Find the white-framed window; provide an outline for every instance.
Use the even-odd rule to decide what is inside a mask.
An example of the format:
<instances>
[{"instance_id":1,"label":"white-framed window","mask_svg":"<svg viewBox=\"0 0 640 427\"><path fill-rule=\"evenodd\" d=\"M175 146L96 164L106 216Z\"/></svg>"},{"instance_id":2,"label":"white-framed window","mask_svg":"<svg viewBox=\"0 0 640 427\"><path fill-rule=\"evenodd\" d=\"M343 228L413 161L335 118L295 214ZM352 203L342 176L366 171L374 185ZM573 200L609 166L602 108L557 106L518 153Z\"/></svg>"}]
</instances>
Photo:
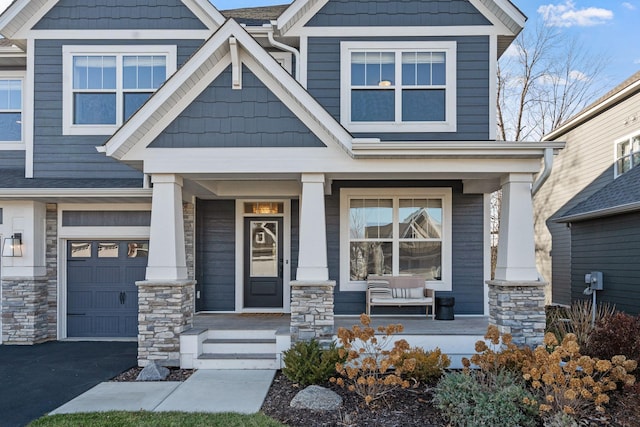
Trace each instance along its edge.
<instances>
[{"instance_id":1,"label":"white-framed window","mask_svg":"<svg viewBox=\"0 0 640 427\"><path fill-rule=\"evenodd\" d=\"M424 277L429 288L440 290L451 290L451 203L452 193L450 188L388 188L370 189L342 188L340 195L340 227L341 232L340 251L340 289L344 291L364 291L366 287L366 279L369 274L384 275L416 275Z\"/></svg>"},{"instance_id":2,"label":"white-framed window","mask_svg":"<svg viewBox=\"0 0 640 427\"><path fill-rule=\"evenodd\" d=\"M120 46L79 46L65 45L63 49L63 135L110 135L128 119L166 80L176 69L176 45Z\"/></svg>"},{"instance_id":3,"label":"white-framed window","mask_svg":"<svg viewBox=\"0 0 640 427\"><path fill-rule=\"evenodd\" d=\"M619 176L633 168L640 166L640 131L634 134L616 141L615 146L615 177Z\"/></svg>"},{"instance_id":4,"label":"white-framed window","mask_svg":"<svg viewBox=\"0 0 640 427\"><path fill-rule=\"evenodd\" d=\"M14 144L23 142L22 122L23 100L23 90L24 74L17 72L0 72L0 144Z\"/></svg>"},{"instance_id":5,"label":"white-framed window","mask_svg":"<svg viewBox=\"0 0 640 427\"><path fill-rule=\"evenodd\" d=\"M456 41L446 42L341 42L341 122L348 130L356 132L456 132Z\"/></svg>"}]
</instances>

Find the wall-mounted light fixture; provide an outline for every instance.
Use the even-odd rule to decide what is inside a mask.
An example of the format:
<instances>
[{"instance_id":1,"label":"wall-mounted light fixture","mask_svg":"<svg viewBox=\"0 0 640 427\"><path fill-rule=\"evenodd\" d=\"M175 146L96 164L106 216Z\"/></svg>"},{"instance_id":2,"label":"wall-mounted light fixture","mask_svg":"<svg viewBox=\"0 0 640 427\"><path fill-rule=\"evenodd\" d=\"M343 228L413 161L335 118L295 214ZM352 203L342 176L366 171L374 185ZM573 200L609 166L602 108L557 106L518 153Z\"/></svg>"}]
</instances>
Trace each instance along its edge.
<instances>
[{"instance_id":1,"label":"wall-mounted light fixture","mask_svg":"<svg viewBox=\"0 0 640 427\"><path fill-rule=\"evenodd\" d=\"M22 257L22 233L16 233L9 237L5 238L2 253L2 257Z\"/></svg>"}]
</instances>

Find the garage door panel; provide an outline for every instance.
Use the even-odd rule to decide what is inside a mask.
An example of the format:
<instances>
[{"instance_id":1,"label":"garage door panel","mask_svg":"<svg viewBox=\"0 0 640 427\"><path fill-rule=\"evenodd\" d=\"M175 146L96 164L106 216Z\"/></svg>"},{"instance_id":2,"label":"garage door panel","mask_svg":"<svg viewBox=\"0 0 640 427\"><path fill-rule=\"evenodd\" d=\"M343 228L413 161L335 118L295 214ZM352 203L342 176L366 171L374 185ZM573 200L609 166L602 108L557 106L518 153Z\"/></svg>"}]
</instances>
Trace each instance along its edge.
<instances>
[{"instance_id":1,"label":"garage door panel","mask_svg":"<svg viewBox=\"0 0 640 427\"><path fill-rule=\"evenodd\" d=\"M119 321L119 316L96 316L94 320L95 331L98 336L116 336L120 334Z\"/></svg>"},{"instance_id":2,"label":"garage door panel","mask_svg":"<svg viewBox=\"0 0 640 427\"><path fill-rule=\"evenodd\" d=\"M92 275L94 270L91 266L86 266L83 264L79 264L75 262L70 262L69 267L67 273L67 281L76 283L81 282L91 282L93 279Z\"/></svg>"},{"instance_id":3,"label":"garage door panel","mask_svg":"<svg viewBox=\"0 0 640 427\"><path fill-rule=\"evenodd\" d=\"M76 291L72 292L69 292L68 295L67 305L69 310L75 310L79 308L84 309L92 307L92 297L93 293L89 291Z\"/></svg>"},{"instance_id":4,"label":"garage door panel","mask_svg":"<svg viewBox=\"0 0 640 427\"><path fill-rule=\"evenodd\" d=\"M96 291L94 299L94 308L99 309L116 309L120 308L120 292L116 290L104 290L102 291Z\"/></svg>"},{"instance_id":5,"label":"garage door panel","mask_svg":"<svg viewBox=\"0 0 640 427\"><path fill-rule=\"evenodd\" d=\"M138 332L138 301L136 281L144 280L147 261L147 256L129 256L130 241L86 240L74 242L69 241L67 247L67 337L135 337ZM148 242L136 241L139 248L148 248ZM82 252L85 258L79 259L79 248L84 248Z\"/></svg>"},{"instance_id":6,"label":"garage door panel","mask_svg":"<svg viewBox=\"0 0 640 427\"><path fill-rule=\"evenodd\" d=\"M96 283L109 284L119 284L122 282L121 267L119 266L108 266L104 267L100 266L95 268L96 274Z\"/></svg>"}]
</instances>

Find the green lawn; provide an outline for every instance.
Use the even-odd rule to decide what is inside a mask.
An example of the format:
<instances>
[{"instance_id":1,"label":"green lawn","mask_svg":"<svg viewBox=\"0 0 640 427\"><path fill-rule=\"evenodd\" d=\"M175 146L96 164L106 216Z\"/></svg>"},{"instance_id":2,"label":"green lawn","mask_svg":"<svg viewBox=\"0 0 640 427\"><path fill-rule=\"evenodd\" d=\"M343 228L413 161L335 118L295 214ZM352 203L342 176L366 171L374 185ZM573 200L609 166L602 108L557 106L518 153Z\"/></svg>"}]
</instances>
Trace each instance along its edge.
<instances>
[{"instance_id":1,"label":"green lawn","mask_svg":"<svg viewBox=\"0 0 640 427\"><path fill-rule=\"evenodd\" d=\"M83 413L75 414L62 414L43 417L29 424L29 427L123 427L179 427L198 426L207 427L211 426L230 427L283 427L284 425L262 414L244 415L233 413L208 414L202 413L167 412L131 412L116 411L112 412Z\"/></svg>"}]
</instances>

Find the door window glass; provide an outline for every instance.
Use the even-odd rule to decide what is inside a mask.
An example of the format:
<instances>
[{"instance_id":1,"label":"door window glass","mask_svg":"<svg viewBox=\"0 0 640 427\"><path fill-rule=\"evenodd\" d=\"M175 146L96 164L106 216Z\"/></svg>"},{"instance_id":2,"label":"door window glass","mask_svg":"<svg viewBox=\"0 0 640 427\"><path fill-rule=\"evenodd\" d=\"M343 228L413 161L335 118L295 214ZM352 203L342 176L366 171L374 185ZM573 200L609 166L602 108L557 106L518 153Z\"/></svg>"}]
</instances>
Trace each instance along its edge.
<instances>
[{"instance_id":1,"label":"door window glass","mask_svg":"<svg viewBox=\"0 0 640 427\"><path fill-rule=\"evenodd\" d=\"M119 245L115 242L109 242L105 243L103 242L98 244L98 258L118 258L118 251Z\"/></svg>"},{"instance_id":2,"label":"door window glass","mask_svg":"<svg viewBox=\"0 0 640 427\"><path fill-rule=\"evenodd\" d=\"M251 245L250 273L252 277L274 277L278 276L278 221L250 221Z\"/></svg>"},{"instance_id":3,"label":"door window glass","mask_svg":"<svg viewBox=\"0 0 640 427\"><path fill-rule=\"evenodd\" d=\"M71 258L91 258L91 242L71 242Z\"/></svg>"}]
</instances>

